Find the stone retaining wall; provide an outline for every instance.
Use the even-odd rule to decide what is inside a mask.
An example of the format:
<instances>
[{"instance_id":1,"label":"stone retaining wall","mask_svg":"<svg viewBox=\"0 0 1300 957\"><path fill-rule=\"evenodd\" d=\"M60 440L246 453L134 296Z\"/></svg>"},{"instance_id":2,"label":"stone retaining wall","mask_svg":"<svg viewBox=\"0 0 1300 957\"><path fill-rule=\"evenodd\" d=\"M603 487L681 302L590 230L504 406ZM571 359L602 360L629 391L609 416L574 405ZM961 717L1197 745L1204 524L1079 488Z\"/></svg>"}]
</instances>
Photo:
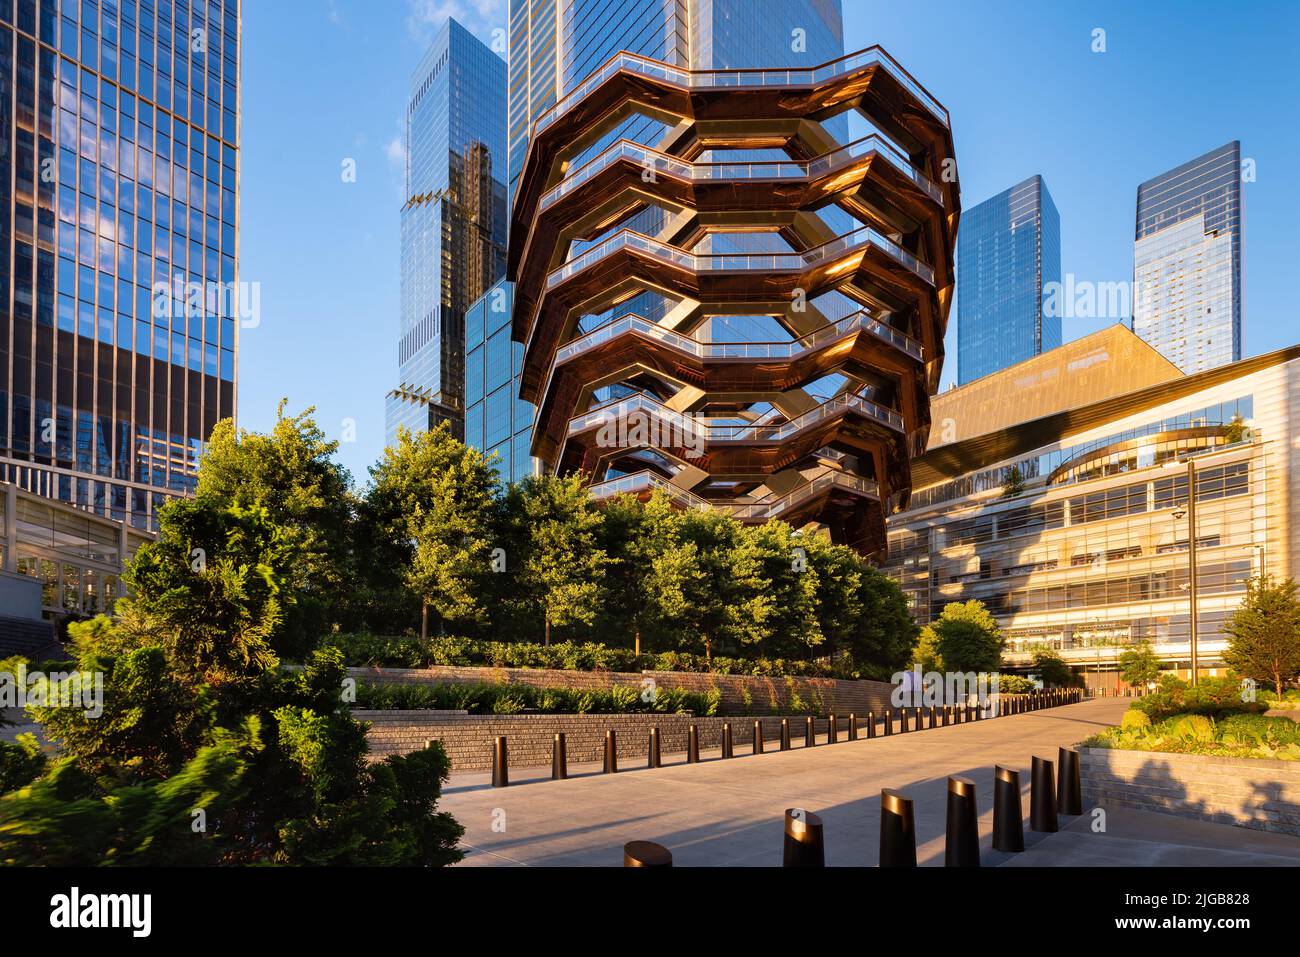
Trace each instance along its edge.
<instances>
[{"instance_id":1,"label":"stone retaining wall","mask_svg":"<svg viewBox=\"0 0 1300 957\"><path fill-rule=\"evenodd\" d=\"M436 666L420 669L360 667L347 669L357 681L375 684L396 683L511 683L542 687L566 687L587 690L606 690L617 685L642 690L648 678L659 688L705 693L716 686L721 693L720 714L733 715L789 712L793 693L797 693L803 709L823 713L882 711L888 707L893 686L887 682L820 678L777 678L680 672L648 671L634 673L464 666Z\"/></svg>"},{"instance_id":2,"label":"stone retaining wall","mask_svg":"<svg viewBox=\"0 0 1300 957\"><path fill-rule=\"evenodd\" d=\"M765 749L775 750L779 747L781 718L715 718L670 714L466 715L440 711L380 711L358 710L352 713L358 720L370 722L368 737L372 761L393 754L405 754L424 747L429 739L441 740L455 771L490 769L493 738L505 734L511 767L549 766L555 732L565 732L568 761L573 764L603 760L605 730L615 729L619 762L643 766L647 759L649 729L656 725L660 730L661 754L686 751L689 725L698 725L701 750L720 748L723 723L731 721L735 753L748 753L752 748L754 719L762 722ZM792 746L802 748L806 729L806 718L790 718ZM827 742L828 719L815 719L818 746ZM839 740L847 740L848 715L838 716ZM866 714L859 715L859 736L866 737ZM883 734L883 723L877 715L878 730ZM894 732L898 734L898 720L894 718Z\"/></svg>"},{"instance_id":3,"label":"stone retaining wall","mask_svg":"<svg viewBox=\"0 0 1300 957\"><path fill-rule=\"evenodd\" d=\"M1300 762L1113 749L1079 748L1084 807L1120 806L1300 836Z\"/></svg>"}]
</instances>

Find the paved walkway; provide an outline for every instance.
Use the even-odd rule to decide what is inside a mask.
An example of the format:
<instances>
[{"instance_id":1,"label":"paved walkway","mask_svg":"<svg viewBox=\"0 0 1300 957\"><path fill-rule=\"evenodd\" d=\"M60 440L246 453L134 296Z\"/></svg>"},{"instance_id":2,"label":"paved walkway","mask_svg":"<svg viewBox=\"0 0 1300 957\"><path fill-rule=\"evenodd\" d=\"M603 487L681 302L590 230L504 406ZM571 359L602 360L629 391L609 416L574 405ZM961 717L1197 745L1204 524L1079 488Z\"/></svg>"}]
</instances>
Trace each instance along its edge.
<instances>
[{"instance_id":1,"label":"paved walkway","mask_svg":"<svg viewBox=\"0 0 1300 957\"><path fill-rule=\"evenodd\" d=\"M619 866L625 841L649 839L671 848L677 866L780 866L784 808L798 806L821 814L826 828L828 866L872 866L878 861L879 791L888 786L914 798L920 865L943 866L947 775L960 773L977 783L982 862L988 866L1300 866L1300 838L1122 808L1108 808L1105 833L1093 833L1091 816L1061 818L1061 832L1051 834L1026 833L1027 852L1013 855L991 850L993 766L997 764L1022 768L1023 815L1029 819L1029 765L1034 754L1056 760L1056 747L1072 745L1118 720L1129 702L1103 699L1018 716L804 750L797 735L794 750L720 761L718 751L704 752L701 765L686 765L682 754L664 755L665 767L653 771L626 760L619 775L602 775L600 765L571 765L569 780L552 783L545 767L517 770L508 789L492 789L488 772L453 774L440 805L466 826L464 866L521 865L564 866Z\"/></svg>"},{"instance_id":2,"label":"paved walkway","mask_svg":"<svg viewBox=\"0 0 1300 957\"><path fill-rule=\"evenodd\" d=\"M898 789L914 799L920 864L935 866L943 863L947 775L960 774L976 780L984 864L997 865L1011 857L991 850L993 765L1021 767L1025 819L1029 814L1029 767L1034 754L1055 760L1057 746L1074 744L1120 719L1128 701L1103 699L1026 714L875 739L775 752L720 761L716 751L702 755L704 763L686 766L683 754L664 755L667 766L651 771L624 760L625 772L601 775L599 765L572 766L568 781L550 782L548 767L514 771L510 788L493 789L486 771L454 774L439 805L465 825L466 865L619 866L623 843L641 838L667 845L679 866L780 866L785 808L800 806L823 816L826 832L828 866L876 865L878 859L879 795L882 788Z\"/></svg>"}]
</instances>

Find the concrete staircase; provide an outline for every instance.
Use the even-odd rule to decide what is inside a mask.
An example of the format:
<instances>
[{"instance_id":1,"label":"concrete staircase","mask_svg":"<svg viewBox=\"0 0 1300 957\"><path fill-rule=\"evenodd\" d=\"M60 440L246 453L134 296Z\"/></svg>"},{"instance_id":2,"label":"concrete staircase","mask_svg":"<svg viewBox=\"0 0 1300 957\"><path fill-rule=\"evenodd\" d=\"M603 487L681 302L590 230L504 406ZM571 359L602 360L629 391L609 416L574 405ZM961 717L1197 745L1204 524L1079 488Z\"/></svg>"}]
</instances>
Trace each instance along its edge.
<instances>
[{"instance_id":1,"label":"concrete staircase","mask_svg":"<svg viewBox=\"0 0 1300 957\"><path fill-rule=\"evenodd\" d=\"M34 660L63 656L62 648L57 639L53 623L45 620L0 616L0 659L18 655Z\"/></svg>"}]
</instances>

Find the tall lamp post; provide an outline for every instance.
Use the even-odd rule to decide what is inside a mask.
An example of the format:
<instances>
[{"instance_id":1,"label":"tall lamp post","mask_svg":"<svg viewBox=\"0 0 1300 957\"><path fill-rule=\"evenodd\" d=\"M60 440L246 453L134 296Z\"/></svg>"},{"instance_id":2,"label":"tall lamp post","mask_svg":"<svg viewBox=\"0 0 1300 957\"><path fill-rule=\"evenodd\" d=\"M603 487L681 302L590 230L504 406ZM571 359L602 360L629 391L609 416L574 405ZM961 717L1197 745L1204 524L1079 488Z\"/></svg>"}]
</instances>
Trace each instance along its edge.
<instances>
[{"instance_id":1,"label":"tall lamp post","mask_svg":"<svg viewBox=\"0 0 1300 957\"><path fill-rule=\"evenodd\" d=\"M1188 457L1187 464L1188 495L1186 514L1189 521L1189 564L1190 638L1189 647L1190 651L1191 685L1198 685L1198 624L1196 514L1196 470L1194 458ZM1175 513L1175 519L1181 520L1184 512L1180 510Z\"/></svg>"}]
</instances>

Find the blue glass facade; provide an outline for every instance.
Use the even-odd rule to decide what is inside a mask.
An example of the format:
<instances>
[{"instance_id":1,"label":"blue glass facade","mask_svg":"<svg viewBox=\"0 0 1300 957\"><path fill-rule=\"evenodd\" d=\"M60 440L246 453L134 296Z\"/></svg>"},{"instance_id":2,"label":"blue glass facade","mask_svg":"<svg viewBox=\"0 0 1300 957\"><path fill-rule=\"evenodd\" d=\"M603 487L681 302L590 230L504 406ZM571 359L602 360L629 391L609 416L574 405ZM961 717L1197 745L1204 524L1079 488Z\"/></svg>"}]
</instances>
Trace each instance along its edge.
<instances>
[{"instance_id":1,"label":"blue glass facade","mask_svg":"<svg viewBox=\"0 0 1300 957\"><path fill-rule=\"evenodd\" d=\"M219 418L234 416L238 326L258 323L258 290L237 281L240 12L239 0L0 0L0 341L0 479L138 527L153 527L155 510L168 498L193 490L202 444Z\"/></svg>"},{"instance_id":2,"label":"blue glass facade","mask_svg":"<svg viewBox=\"0 0 1300 957\"><path fill-rule=\"evenodd\" d=\"M535 411L532 405L518 398L517 379L523 354L523 345L512 340L510 324L513 301L513 284L503 278L466 311L465 370L465 440L467 444L496 456L496 466L503 480L515 481L534 473L534 465L530 452L531 432Z\"/></svg>"},{"instance_id":3,"label":"blue glass facade","mask_svg":"<svg viewBox=\"0 0 1300 957\"><path fill-rule=\"evenodd\" d=\"M957 344L958 384L964 384L1030 358L1062 344L1061 316L1044 313L1044 289L1061 281L1060 217L1042 177L1036 175L962 213L957 242Z\"/></svg>"},{"instance_id":4,"label":"blue glass facade","mask_svg":"<svg viewBox=\"0 0 1300 957\"><path fill-rule=\"evenodd\" d=\"M1142 184L1138 187L1136 216L1133 330L1188 375L1241 359L1242 216L1240 143L1233 141Z\"/></svg>"},{"instance_id":5,"label":"blue glass facade","mask_svg":"<svg viewBox=\"0 0 1300 957\"><path fill-rule=\"evenodd\" d=\"M398 388L389 393L386 411L387 438L392 444L400 425L419 431L448 420L455 435L462 436L464 407L465 311L505 272L504 252L507 224L504 176L505 158L505 62L454 20L449 19L414 72L407 114L407 200L401 216L401 303Z\"/></svg>"}]
</instances>

